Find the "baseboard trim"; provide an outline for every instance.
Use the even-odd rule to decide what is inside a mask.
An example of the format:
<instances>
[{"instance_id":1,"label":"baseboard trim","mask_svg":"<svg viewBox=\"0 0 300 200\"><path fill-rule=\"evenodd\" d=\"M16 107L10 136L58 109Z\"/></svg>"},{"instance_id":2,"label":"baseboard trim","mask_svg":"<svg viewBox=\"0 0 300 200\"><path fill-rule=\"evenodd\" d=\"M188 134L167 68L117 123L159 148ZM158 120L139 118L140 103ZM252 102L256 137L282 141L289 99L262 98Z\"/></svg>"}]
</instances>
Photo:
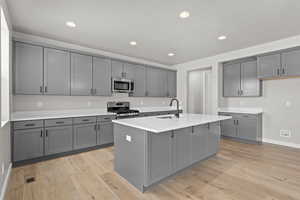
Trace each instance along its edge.
<instances>
[{"instance_id":1,"label":"baseboard trim","mask_svg":"<svg viewBox=\"0 0 300 200\"><path fill-rule=\"evenodd\" d=\"M12 163L10 163L7 173L7 174L4 181L3 186L1 190L0 200L4 200L5 195L7 188L11 172L12 167Z\"/></svg>"},{"instance_id":2,"label":"baseboard trim","mask_svg":"<svg viewBox=\"0 0 300 200\"><path fill-rule=\"evenodd\" d=\"M292 143L288 142L284 142L271 139L263 138L263 142L268 143L275 144L279 145L284 146L295 148L300 148L300 144Z\"/></svg>"}]
</instances>

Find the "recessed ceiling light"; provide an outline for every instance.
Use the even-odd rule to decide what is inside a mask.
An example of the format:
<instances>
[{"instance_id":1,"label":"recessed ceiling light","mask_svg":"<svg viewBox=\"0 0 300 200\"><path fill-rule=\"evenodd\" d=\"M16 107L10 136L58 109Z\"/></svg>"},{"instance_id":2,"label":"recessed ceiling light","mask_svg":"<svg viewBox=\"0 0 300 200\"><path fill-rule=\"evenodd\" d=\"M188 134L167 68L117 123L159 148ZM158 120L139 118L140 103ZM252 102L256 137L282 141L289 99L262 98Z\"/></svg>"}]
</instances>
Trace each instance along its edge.
<instances>
[{"instance_id":1,"label":"recessed ceiling light","mask_svg":"<svg viewBox=\"0 0 300 200\"><path fill-rule=\"evenodd\" d=\"M168 53L168 56L172 57L175 56L175 53Z\"/></svg>"},{"instance_id":2,"label":"recessed ceiling light","mask_svg":"<svg viewBox=\"0 0 300 200\"><path fill-rule=\"evenodd\" d=\"M73 28L77 27L76 26L75 22L71 21L67 21L66 24L66 26Z\"/></svg>"},{"instance_id":3,"label":"recessed ceiling light","mask_svg":"<svg viewBox=\"0 0 300 200\"><path fill-rule=\"evenodd\" d=\"M137 45L137 42L136 41L132 41L131 40L130 45L135 46Z\"/></svg>"},{"instance_id":4,"label":"recessed ceiling light","mask_svg":"<svg viewBox=\"0 0 300 200\"><path fill-rule=\"evenodd\" d=\"M179 18L185 19L183 18L188 18L190 15L191 14L187 11L182 11L179 16L181 17Z\"/></svg>"},{"instance_id":5,"label":"recessed ceiling light","mask_svg":"<svg viewBox=\"0 0 300 200\"><path fill-rule=\"evenodd\" d=\"M224 40L228 38L224 35L220 36L219 35L218 40Z\"/></svg>"}]
</instances>

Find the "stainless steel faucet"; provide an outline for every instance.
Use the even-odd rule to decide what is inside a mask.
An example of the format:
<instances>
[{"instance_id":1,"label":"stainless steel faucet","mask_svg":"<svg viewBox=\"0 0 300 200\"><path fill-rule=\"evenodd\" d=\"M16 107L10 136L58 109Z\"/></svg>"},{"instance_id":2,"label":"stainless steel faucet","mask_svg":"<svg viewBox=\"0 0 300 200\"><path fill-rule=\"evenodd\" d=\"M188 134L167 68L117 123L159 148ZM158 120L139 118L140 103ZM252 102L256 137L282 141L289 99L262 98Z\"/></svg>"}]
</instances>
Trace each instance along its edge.
<instances>
[{"instance_id":1,"label":"stainless steel faucet","mask_svg":"<svg viewBox=\"0 0 300 200\"><path fill-rule=\"evenodd\" d=\"M177 113L175 115L178 119L179 117L180 112L179 109L179 100L176 98L172 98L170 102L170 106L172 106L174 100L175 102L176 100L177 106Z\"/></svg>"}]
</instances>

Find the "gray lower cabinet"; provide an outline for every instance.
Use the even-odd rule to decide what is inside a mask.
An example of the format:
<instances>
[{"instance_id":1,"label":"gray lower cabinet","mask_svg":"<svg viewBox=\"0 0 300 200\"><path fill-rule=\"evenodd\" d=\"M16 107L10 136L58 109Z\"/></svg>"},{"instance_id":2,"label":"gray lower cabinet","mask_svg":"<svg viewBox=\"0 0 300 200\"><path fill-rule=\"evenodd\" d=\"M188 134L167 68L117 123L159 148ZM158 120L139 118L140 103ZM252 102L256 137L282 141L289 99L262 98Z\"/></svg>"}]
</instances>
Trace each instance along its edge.
<instances>
[{"instance_id":1,"label":"gray lower cabinet","mask_svg":"<svg viewBox=\"0 0 300 200\"><path fill-rule=\"evenodd\" d=\"M247 114L227 113L220 113L220 115L231 116L232 116L232 119L222 121L221 124L221 134L224 136L230 137L252 142L262 142L262 114Z\"/></svg>"},{"instance_id":2,"label":"gray lower cabinet","mask_svg":"<svg viewBox=\"0 0 300 200\"><path fill-rule=\"evenodd\" d=\"M74 149L79 149L91 147L96 146L97 142L97 125L96 123L93 123L89 124L85 124L75 125L73 126L74 142Z\"/></svg>"},{"instance_id":3,"label":"gray lower cabinet","mask_svg":"<svg viewBox=\"0 0 300 200\"><path fill-rule=\"evenodd\" d=\"M221 133L220 126L220 122L215 122L217 123L213 123L209 124L208 129L207 148L207 152L209 152L209 154L213 154L217 153L219 149L220 137Z\"/></svg>"},{"instance_id":4,"label":"gray lower cabinet","mask_svg":"<svg viewBox=\"0 0 300 200\"><path fill-rule=\"evenodd\" d=\"M45 128L45 155L49 155L59 153L70 151L73 149L73 131L72 126L62 126L58 127L51 127Z\"/></svg>"},{"instance_id":5,"label":"gray lower cabinet","mask_svg":"<svg viewBox=\"0 0 300 200\"><path fill-rule=\"evenodd\" d=\"M83 95L87 96L93 94L92 85L92 75L93 71L92 64L92 58L91 56L83 55L75 53L71 53L71 95Z\"/></svg>"},{"instance_id":6,"label":"gray lower cabinet","mask_svg":"<svg viewBox=\"0 0 300 200\"><path fill-rule=\"evenodd\" d=\"M111 96L111 64L110 59L103 58L93 57L93 70L92 74L93 86L92 85L93 91L93 95L98 96Z\"/></svg>"},{"instance_id":7,"label":"gray lower cabinet","mask_svg":"<svg viewBox=\"0 0 300 200\"><path fill-rule=\"evenodd\" d=\"M64 51L48 48L44 48L44 94L49 95L70 95L70 53L66 51Z\"/></svg>"},{"instance_id":8,"label":"gray lower cabinet","mask_svg":"<svg viewBox=\"0 0 300 200\"><path fill-rule=\"evenodd\" d=\"M174 167L173 166L172 157L174 157L172 152L173 152L172 148L173 144L173 136L172 132L164 132L166 133L155 134L151 134L149 137L149 184L153 183L160 180L165 177L169 176L172 172Z\"/></svg>"},{"instance_id":9,"label":"gray lower cabinet","mask_svg":"<svg viewBox=\"0 0 300 200\"><path fill-rule=\"evenodd\" d=\"M102 123L98 124L99 128L97 134L97 144L100 145L106 144L110 144L114 142L113 131L113 123L111 122L105 122L107 123Z\"/></svg>"},{"instance_id":10,"label":"gray lower cabinet","mask_svg":"<svg viewBox=\"0 0 300 200\"><path fill-rule=\"evenodd\" d=\"M174 139L173 145L173 149L174 155L173 162L174 171L178 171L190 165L192 161L192 153L193 155L192 149L196 151L196 149L192 147L193 143L192 138L193 131L193 127L189 127L189 128L180 129L174 131L174 136L173 141ZM201 144L196 144L199 145Z\"/></svg>"},{"instance_id":11,"label":"gray lower cabinet","mask_svg":"<svg viewBox=\"0 0 300 200\"><path fill-rule=\"evenodd\" d=\"M191 140L191 149L192 147L191 154L191 162L194 163L206 157L207 151L208 142L207 144L208 136L208 125L200 125L202 126L197 126L193 127L193 130Z\"/></svg>"},{"instance_id":12,"label":"gray lower cabinet","mask_svg":"<svg viewBox=\"0 0 300 200\"><path fill-rule=\"evenodd\" d=\"M15 130L14 133L14 141L13 145L14 149L13 154L13 159L15 162L18 161L26 160L36 158L43 156L43 140L44 142L43 135L43 128L37 128L35 129Z\"/></svg>"},{"instance_id":13,"label":"gray lower cabinet","mask_svg":"<svg viewBox=\"0 0 300 200\"><path fill-rule=\"evenodd\" d=\"M14 49L14 93L17 94L33 94L31 95L43 94L44 87L43 84L43 48L39 46L31 45L19 42L15 42Z\"/></svg>"},{"instance_id":14,"label":"gray lower cabinet","mask_svg":"<svg viewBox=\"0 0 300 200\"><path fill-rule=\"evenodd\" d=\"M266 79L275 77L280 76L281 62L281 57L280 53L277 53L275 54L259 56L258 57L258 78L262 79Z\"/></svg>"}]
</instances>

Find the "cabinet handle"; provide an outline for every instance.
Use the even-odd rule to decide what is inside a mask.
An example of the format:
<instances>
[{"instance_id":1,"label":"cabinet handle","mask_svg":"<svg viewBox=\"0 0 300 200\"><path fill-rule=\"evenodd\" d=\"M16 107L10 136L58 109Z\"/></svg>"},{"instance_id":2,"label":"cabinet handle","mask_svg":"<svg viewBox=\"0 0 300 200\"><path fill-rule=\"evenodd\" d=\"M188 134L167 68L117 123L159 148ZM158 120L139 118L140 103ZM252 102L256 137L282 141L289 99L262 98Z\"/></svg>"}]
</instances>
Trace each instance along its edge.
<instances>
[{"instance_id":1,"label":"cabinet handle","mask_svg":"<svg viewBox=\"0 0 300 200\"><path fill-rule=\"evenodd\" d=\"M48 130L46 130L45 133L46 137L48 137Z\"/></svg>"},{"instance_id":2,"label":"cabinet handle","mask_svg":"<svg viewBox=\"0 0 300 200\"><path fill-rule=\"evenodd\" d=\"M44 87L40 86L40 93L43 93L43 88Z\"/></svg>"},{"instance_id":3,"label":"cabinet handle","mask_svg":"<svg viewBox=\"0 0 300 200\"><path fill-rule=\"evenodd\" d=\"M43 130L41 130L40 135L40 137L43 137Z\"/></svg>"},{"instance_id":4,"label":"cabinet handle","mask_svg":"<svg viewBox=\"0 0 300 200\"><path fill-rule=\"evenodd\" d=\"M174 138L174 133L172 132L171 134L171 138Z\"/></svg>"},{"instance_id":5,"label":"cabinet handle","mask_svg":"<svg viewBox=\"0 0 300 200\"><path fill-rule=\"evenodd\" d=\"M89 121L89 119L84 119L81 121L85 122Z\"/></svg>"},{"instance_id":6,"label":"cabinet handle","mask_svg":"<svg viewBox=\"0 0 300 200\"><path fill-rule=\"evenodd\" d=\"M278 67L277 72L277 76L281 75L280 74L280 69Z\"/></svg>"},{"instance_id":7,"label":"cabinet handle","mask_svg":"<svg viewBox=\"0 0 300 200\"><path fill-rule=\"evenodd\" d=\"M234 125L236 125L236 120L234 120Z\"/></svg>"},{"instance_id":8,"label":"cabinet handle","mask_svg":"<svg viewBox=\"0 0 300 200\"><path fill-rule=\"evenodd\" d=\"M243 90L240 91L242 97L243 94Z\"/></svg>"},{"instance_id":9,"label":"cabinet handle","mask_svg":"<svg viewBox=\"0 0 300 200\"><path fill-rule=\"evenodd\" d=\"M282 74L285 75L285 68L282 68Z\"/></svg>"},{"instance_id":10,"label":"cabinet handle","mask_svg":"<svg viewBox=\"0 0 300 200\"><path fill-rule=\"evenodd\" d=\"M57 124L64 124L64 121L59 121L57 122L55 123Z\"/></svg>"},{"instance_id":11,"label":"cabinet handle","mask_svg":"<svg viewBox=\"0 0 300 200\"><path fill-rule=\"evenodd\" d=\"M236 120L236 125L239 125L239 120Z\"/></svg>"},{"instance_id":12,"label":"cabinet handle","mask_svg":"<svg viewBox=\"0 0 300 200\"><path fill-rule=\"evenodd\" d=\"M36 124L31 123L33 124L25 124L26 127L36 126L34 125Z\"/></svg>"},{"instance_id":13,"label":"cabinet handle","mask_svg":"<svg viewBox=\"0 0 300 200\"><path fill-rule=\"evenodd\" d=\"M94 125L94 130L97 131L97 124Z\"/></svg>"},{"instance_id":14,"label":"cabinet handle","mask_svg":"<svg viewBox=\"0 0 300 200\"><path fill-rule=\"evenodd\" d=\"M46 85L44 89L45 93L49 92L48 91L48 87Z\"/></svg>"}]
</instances>

